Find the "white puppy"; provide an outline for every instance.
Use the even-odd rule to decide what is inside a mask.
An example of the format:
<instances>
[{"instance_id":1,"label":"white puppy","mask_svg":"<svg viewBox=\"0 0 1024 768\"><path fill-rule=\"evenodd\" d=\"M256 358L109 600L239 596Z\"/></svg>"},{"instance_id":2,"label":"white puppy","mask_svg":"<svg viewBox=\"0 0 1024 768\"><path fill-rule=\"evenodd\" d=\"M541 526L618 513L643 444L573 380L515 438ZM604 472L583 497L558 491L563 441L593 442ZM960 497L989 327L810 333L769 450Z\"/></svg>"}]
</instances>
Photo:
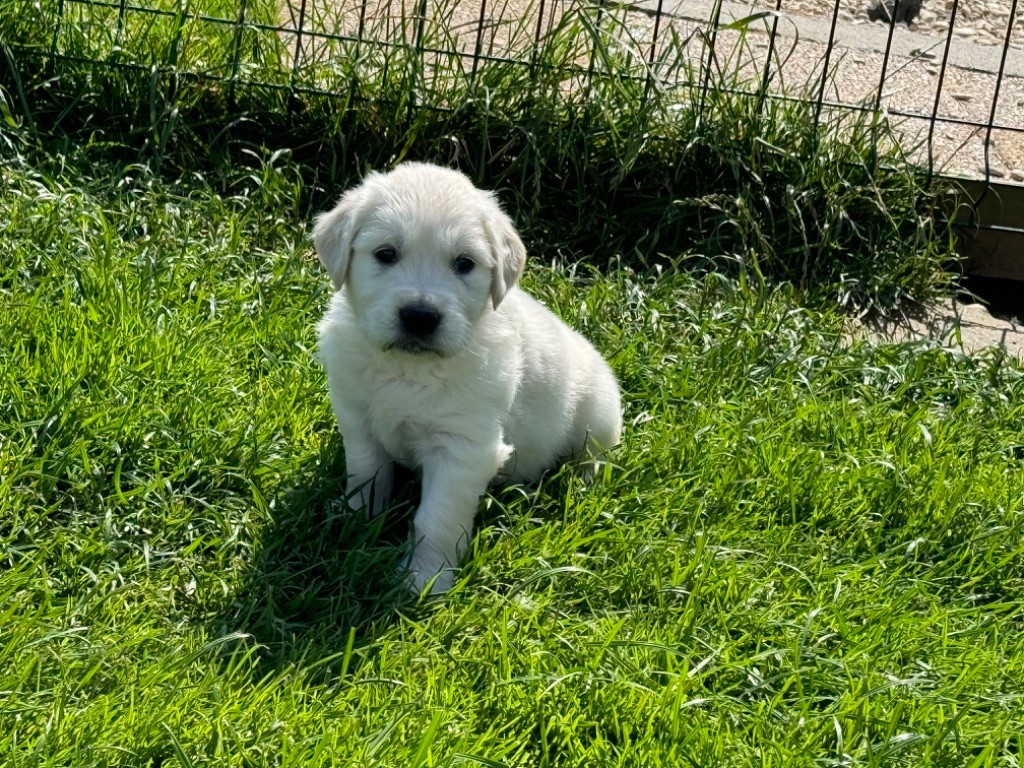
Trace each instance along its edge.
<instances>
[{"instance_id":1,"label":"white puppy","mask_svg":"<svg viewBox=\"0 0 1024 768\"><path fill-rule=\"evenodd\" d=\"M422 500L414 518L415 547L409 566L417 592L433 580L433 592L446 591L453 581L452 571L469 542L479 498L492 480L531 481L566 458L593 458L619 441L621 424L619 387L609 366L589 343L516 285L526 260L524 244L491 193L479 190L460 172L422 163L406 163L387 174L373 173L343 196L337 207L317 218L312 238L337 291L320 326L320 357L326 369L331 402L344 442L350 504L377 515L392 491L393 462L422 470Z\"/></svg>"}]
</instances>

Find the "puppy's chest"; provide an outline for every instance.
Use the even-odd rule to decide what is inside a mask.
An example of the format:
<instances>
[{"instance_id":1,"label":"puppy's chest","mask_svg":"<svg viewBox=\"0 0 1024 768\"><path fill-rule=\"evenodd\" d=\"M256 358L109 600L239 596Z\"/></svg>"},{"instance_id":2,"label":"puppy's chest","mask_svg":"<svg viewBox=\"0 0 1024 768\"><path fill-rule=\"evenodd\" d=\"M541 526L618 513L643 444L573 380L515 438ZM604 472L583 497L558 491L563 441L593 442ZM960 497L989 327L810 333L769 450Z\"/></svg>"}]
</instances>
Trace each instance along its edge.
<instances>
[{"instance_id":1,"label":"puppy's chest","mask_svg":"<svg viewBox=\"0 0 1024 768\"><path fill-rule=\"evenodd\" d=\"M422 383L399 378L390 378L378 383L377 389L369 394L367 406L369 419L375 434L389 454L401 462L410 465L421 465L424 454L436 449L440 443L462 433L465 420L465 411L460 412L459 402L465 403L466 393L460 392L458 387L444 386L438 382Z\"/></svg>"}]
</instances>

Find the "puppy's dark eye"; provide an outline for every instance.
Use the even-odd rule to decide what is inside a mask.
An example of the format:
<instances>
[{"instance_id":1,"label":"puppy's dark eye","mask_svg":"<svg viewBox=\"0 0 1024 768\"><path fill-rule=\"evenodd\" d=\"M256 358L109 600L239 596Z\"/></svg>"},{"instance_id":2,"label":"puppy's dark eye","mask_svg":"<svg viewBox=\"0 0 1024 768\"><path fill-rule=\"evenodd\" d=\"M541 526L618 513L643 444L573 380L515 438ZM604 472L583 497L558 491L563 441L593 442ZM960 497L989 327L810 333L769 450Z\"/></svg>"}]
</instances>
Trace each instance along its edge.
<instances>
[{"instance_id":1,"label":"puppy's dark eye","mask_svg":"<svg viewBox=\"0 0 1024 768\"><path fill-rule=\"evenodd\" d=\"M471 272L475 268L476 264L471 258L464 256L459 256L454 260L453 265L454 270L460 275L465 275Z\"/></svg>"},{"instance_id":2,"label":"puppy's dark eye","mask_svg":"<svg viewBox=\"0 0 1024 768\"><path fill-rule=\"evenodd\" d=\"M384 265L394 265L399 259L398 254L395 248L391 246L382 246L374 251L374 257L379 264Z\"/></svg>"}]
</instances>

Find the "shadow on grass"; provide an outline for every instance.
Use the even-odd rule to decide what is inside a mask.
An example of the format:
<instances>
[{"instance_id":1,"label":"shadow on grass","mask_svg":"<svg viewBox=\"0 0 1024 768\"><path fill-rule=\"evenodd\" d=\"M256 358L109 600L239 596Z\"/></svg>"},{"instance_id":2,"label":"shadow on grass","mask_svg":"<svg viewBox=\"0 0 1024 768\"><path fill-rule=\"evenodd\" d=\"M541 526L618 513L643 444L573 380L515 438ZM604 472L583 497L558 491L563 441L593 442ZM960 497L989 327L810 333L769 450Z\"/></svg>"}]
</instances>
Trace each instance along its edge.
<instances>
[{"instance_id":1,"label":"shadow on grass","mask_svg":"<svg viewBox=\"0 0 1024 768\"><path fill-rule=\"evenodd\" d=\"M407 615L415 616L434 599L425 604L409 593L400 565L409 552L411 523L422 486L415 472L396 466L395 486L397 495L386 514L370 521L344 503L344 460L340 439L336 434L321 450L301 485L281 493L272 507L272 525L259 536L261 542L252 560L249 577L215 619L218 634L242 632L259 645L261 662L273 668L324 658L343 652L350 643L357 648L371 642ZM491 504L481 503L476 524L477 533L482 528L508 531L510 507L533 507L538 498L562 498L572 480L571 472L554 471L537 485L490 489Z\"/></svg>"},{"instance_id":2,"label":"shadow on grass","mask_svg":"<svg viewBox=\"0 0 1024 768\"><path fill-rule=\"evenodd\" d=\"M337 435L323 449L305 484L282 492L272 505L272 525L264 532L252 563L250 576L217 619L220 632L243 632L261 646L263 661L275 666L330 655L344 650L353 631L356 645L368 640L398 620L400 609L414 609L416 599L409 595L399 569L406 552L413 506L406 490L388 513L372 521L348 509L344 501L344 458ZM400 478L404 488L409 488L411 478Z\"/></svg>"}]
</instances>

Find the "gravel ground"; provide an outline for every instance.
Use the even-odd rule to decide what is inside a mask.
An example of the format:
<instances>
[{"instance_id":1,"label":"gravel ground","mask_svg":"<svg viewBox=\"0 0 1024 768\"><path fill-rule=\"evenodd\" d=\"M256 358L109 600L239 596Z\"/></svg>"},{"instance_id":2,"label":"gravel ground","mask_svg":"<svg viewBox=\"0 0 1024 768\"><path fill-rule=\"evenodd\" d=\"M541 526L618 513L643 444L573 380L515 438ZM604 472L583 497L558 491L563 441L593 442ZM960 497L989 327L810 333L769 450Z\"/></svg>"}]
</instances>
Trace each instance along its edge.
<instances>
[{"instance_id":1,"label":"gravel ground","mask_svg":"<svg viewBox=\"0 0 1024 768\"><path fill-rule=\"evenodd\" d=\"M947 67L940 98L936 104L942 52L949 33L953 0L925 0L920 16L909 27L899 24L893 32L896 43L913 35L917 43L909 55L894 54L890 61L881 103L889 109L923 117L906 119L903 124L904 144L918 162L926 163L930 117L934 111L941 118L988 123L995 100L995 125L1024 128L1024 75L1020 68L1009 68L996 97L997 61L1008 38L1012 61L1020 61L1019 51L1024 50L1024 3L1020 4L1011 28L1009 0L967 0L958 4L951 45L952 65ZM931 138L935 168L944 173L971 178L985 177L986 172L998 179L1024 182L1024 135L1018 131L995 129L989 139L986 163L985 130L945 121L936 127ZM883 58L879 37L888 35L888 23L867 21L868 0L839 0L839 17L849 24L838 36L839 44L856 36L848 30L861 26L872 29L875 46L849 46L839 66L833 97L846 103L858 103L877 94ZM831 0L782 0L785 14L830 19L835 5ZM790 66L800 69L814 68L825 52L825 46L815 42L797 44ZM771 0L758 0L759 4L775 7ZM925 145L914 151L913 146L923 141Z\"/></svg>"}]
</instances>

